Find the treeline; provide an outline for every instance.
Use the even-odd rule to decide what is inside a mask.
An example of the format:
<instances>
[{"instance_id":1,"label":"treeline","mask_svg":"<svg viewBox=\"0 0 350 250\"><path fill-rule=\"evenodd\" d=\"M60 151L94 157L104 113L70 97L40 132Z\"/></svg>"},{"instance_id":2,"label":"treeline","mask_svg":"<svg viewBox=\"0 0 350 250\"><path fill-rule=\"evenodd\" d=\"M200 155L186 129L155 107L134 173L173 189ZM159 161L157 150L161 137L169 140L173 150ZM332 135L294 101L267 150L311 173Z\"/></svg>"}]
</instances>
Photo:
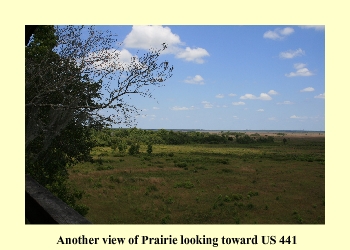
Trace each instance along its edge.
<instances>
[{"instance_id":1,"label":"treeline","mask_svg":"<svg viewBox=\"0 0 350 250\"><path fill-rule=\"evenodd\" d=\"M246 144L262 142L267 142L271 143L274 142L274 137L270 136L261 137L258 133L250 136L244 133L234 132L227 132L215 133L192 131L186 132L161 129L159 130L146 130L134 128L130 129L105 129L98 131L93 131L93 137L97 146L105 146L117 148L121 151L125 149L128 146L138 144L152 145L155 144L176 145L189 144L220 144L233 143Z\"/></svg>"}]
</instances>

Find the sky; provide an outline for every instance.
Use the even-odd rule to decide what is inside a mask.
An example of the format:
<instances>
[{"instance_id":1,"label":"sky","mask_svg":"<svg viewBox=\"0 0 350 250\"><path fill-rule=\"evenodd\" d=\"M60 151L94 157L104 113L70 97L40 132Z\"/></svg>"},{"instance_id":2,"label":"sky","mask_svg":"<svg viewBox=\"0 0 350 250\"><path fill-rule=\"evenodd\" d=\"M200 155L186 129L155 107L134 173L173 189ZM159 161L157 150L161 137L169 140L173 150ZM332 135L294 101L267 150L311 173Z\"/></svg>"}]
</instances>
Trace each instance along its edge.
<instances>
[{"instance_id":1,"label":"sky","mask_svg":"<svg viewBox=\"0 0 350 250\"><path fill-rule=\"evenodd\" d=\"M136 127L144 129L192 129L215 130L296 130L325 131L325 26L269 26L195 25L161 26L114 26L102 27L117 34L121 55L127 57L151 48L159 48L164 41L168 46L160 61L167 60L174 67L173 76L164 82L164 87L152 89L154 99L133 96L129 102L141 110Z\"/></svg>"}]
</instances>

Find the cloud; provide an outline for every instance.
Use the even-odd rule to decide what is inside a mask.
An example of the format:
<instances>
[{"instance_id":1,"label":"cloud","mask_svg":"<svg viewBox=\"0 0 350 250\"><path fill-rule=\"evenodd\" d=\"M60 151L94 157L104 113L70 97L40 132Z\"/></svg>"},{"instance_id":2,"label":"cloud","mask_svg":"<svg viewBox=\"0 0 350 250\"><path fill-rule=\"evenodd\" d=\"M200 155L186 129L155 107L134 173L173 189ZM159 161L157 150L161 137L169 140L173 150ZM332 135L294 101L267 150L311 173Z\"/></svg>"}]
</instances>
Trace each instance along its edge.
<instances>
[{"instance_id":1,"label":"cloud","mask_svg":"<svg viewBox=\"0 0 350 250\"><path fill-rule=\"evenodd\" d=\"M189 107L185 107L175 106L171 108L171 110L178 111L189 110L193 110L194 108L194 106Z\"/></svg>"},{"instance_id":2,"label":"cloud","mask_svg":"<svg viewBox=\"0 0 350 250\"><path fill-rule=\"evenodd\" d=\"M257 97L251 94L245 94L245 95L240 97L240 99L257 99Z\"/></svg>"},{"instance_id":3,"label":"cloud","mask_svg":"<svg viewBox=\"0 0 350 250\"><path fill-rule=\"evenodd\" d=\"M229 95L230 97L237 96L237 94L231 93Z\"/></svg>"},{"instance_id":4,"label":"cloud","mask_svg":"<svg viewBox=\"0 0 350 250\"><path fill-rule=\"evenodd\" d=\"M159 110L161 108L157 107L153 107L154 110Z\"/></svg>"},{"instance_id":5,"label":"cloud","mask_svg":"<svg viewBox=\"0 0 350 250\"><path fill-rule=\"evenodd\" d=\"M200 75L196 75L193 77L187 77L186 80L184 80L185 83L192 84L200 84L200 85L204 84L204 80Z\"/></svg>"},{"instance_id":6,"label":"cloud","mask_svg":"<svg viewBox=\"0 0 350 250\"><path fill-rule=\"evenodd\" d=\"M307 117L305 116L301 117L299 116L293 115L289 118L294 119L307 119Z\"/></svg>"},{"instance_id":7,"label":"cloud","mask_svg":"<svg viewBox=\"0 0 350 250\"><path fill-rule=\"evenodd\" d=\"M323 25L301 25L303 26L299 26L303 29L315 29L317 31L321 31L325 30L325 26Z\"/></svg>"},{"instance_id":8,"label":"cloud","mask_svg":"<svg viewBox=\"0 0 350 250\"><path fill-rule=\"evenodd\" d=\"M206 101L202 101L202 103L204 106L204 108L212 108L213 107L213 103L212 105L211 103Z\"/></svg>"},{"instance_id":9,"label":"cloud","mask_svg":"<svg viewBox=\"0 0 350 250\"><path fill-rule=\"evenodd\" d=\"M265 93L261 93L260 95L261 96L256 99L265 100L271 100L272 99L269 95Z\"/></svg>"},{"instance_id":10,"label":"cloud","mask_svg":"<svg viewBox=\"0 0 350 250\"><path fill-rule=\"evenodd\" d=\"M187 49L179 51L176 55L176 58L180 58L185 60L188 61L193 61L199 64L205 63L204 62L203 57L208 56L209 56L209 54L206 50L202 48L198 48L192 49L188 47L185 48Z\"/></svg>"},{"instance_id":11,"label":"cloud","mask_svg":"<svg viewBox=\"0 0 350 250\"><path fill-rule=\"evenodd\" d=\"M128 68L132 66L132 67L137 66L142 67L141 63L139 63L137 56L133 56L128 50L124 49L120 50L112 49L102 50L90 53L85 59L84 57L84 62L87 66L86 70L94 70L103 71L107 70L109 71L124 70L128 70ZM81 63L78 59L78 64Z\"/></svg>"},{"instance_id":12,"label":"cloud","mask_svg":"<svg viewBox=\"0 0 350 250\"><path fill-rule=\"evenodd\" d=\"M277 95L278 94L275 90L271 90L267 93L270 95Z\"/></svg>"},{"instance_id":13,"label":"cloud","mask_svg":"<svg viewBox=\"0 0 350 250\"><path fill-rule=\"evenodd\" d=\"M294 50L289 50L284 52L280 52L279 57L285 59L291 59L295 57L304 55L305 54L305 50L304 52L303 50L299 48L299 49L292 51Z\"/></svg>"},{"instance_id":14,"label":"cloud","mask_svg":"<svg viewBox=\"0 0 350 250\"><path fill-rule=\"evenodd\" d=\"M306 87L308 88L305 88L299 91L302 92L311 92L315 90L315 89L311 87Z\"/></svg>"},{"instance_id":15,"label":"cloud","mask_svg":"<svg viewBox=\"0 0 350 250\"><path fill-rule=\"evenodd\" d=\"M234 106L239 105L245 105L245 103L243 102L232 102L232 105L236 105Z\"/></svg>"},{"instance_id":16,"label":"cloud","mask_svg":"<svg viewBox=\"0 0 350 250\"><path fill-rule=\"evenodd\" d=\"M310 76L314 75L313 73L309 71L310 70L305 67L306 65L307 64L300 63L296 63L295 65L294 63L294 67L297 71L296 72L292 72L288 74L286 74L284 75L288 77L305 76Z\"/></svg>"},{"instance_id":17,"label":"cloud","mask_svg":"<svg viewBox=\"0 0 350 250\"><path fill-rule=\"evenodd\" d=\"M320 94L314 97L314 98L325 99L325 93L321 94Z\"/></svg>"},{"instance_id":18,"label":"cloud","mask_svg":"<svg viewBox=\"0 0 350 250\"><path fill-rule=\"evenodd\" d=\"M131 31L125 38L123 43L126 49L127 48L142 49L147 50L151 48L161 49L164 42L167 46L166 50L161 53L174 54L176 58L184 59L186 61L190 61L201 64L204 63L203 57L209 56L208 51L202 48L192 48L188 47L184 48L182 46L186 44L181 41L180 37L176 34L172 33L171 29L168 27L158 26L133 26Z\"/></svg>"},{"instance_id":19,"label":"cloud","mask_svg":"<svg viewBox=\"0 0 350 250\"><path fill-rule=\"evenodd\" d=\"M260 112L264 112L264 109L259 109L256 111Z\"/></svg>"},{"instance_id":20,"label":"cloud","mask_svg":"<svg viewBox=\"0 0 350 250\"><path fill-rule=\"evenodd\" d=\"M141 115L141 118L151 118L148 120L154 120L156 117L156 115Z\"/></svg>"},{"instance_id":21,"label":"cloud","mask_svg":"<svg viewBox=\"0 0 350 250\"><path fill-rule=\"evenodd\" d=\"M251 99L266 100L270 100L272 99L269 95L265 93L261 93L259 97L254 96L256 95L249 94L245 94L245 95L240 97L240 99Z\"/></svg>"},{"instance_id":22,"label":"cloud","mask_svg":"<svg viewBox=\"0 0 350 250\"><path fill-rule=\"evenodd\" d=\"M224 98L224 95L223 94L219 94L214 97L218 98Z\"/></svg>"},{"instance_id":23,"label":"cloud","mask_svg":"<svg viewBox=\"0 0 350 250\"><path fill-rule=\"evenodd\" d=\"M283 29L279 28L277 28L273 31L270 30L264 33L263 37L268 39L277 40L282 40L286 37L290 35L294 32L294 29L289 27L287 27Z\"/></svg>"},{"instance_id":24,"label":"cloud","mask_svg":"<svg viewBox=\"0 0 350 250\"><path fill-rule=\"evenodd\" d=\"M155 48L158 49L162 48L162 43L166 43L168 47L167 51L171 53L177 50L177 46L182 44L179 36L172 33L170 27L154 26L133 26L131 31L125 38L123 43L126 48L130 48L143 49L147 50L151 48Z\"/></svg>"},{"instance_id":25,"label":"cloud","mask_svg":"<svg viewBox=\"0 0 350 250\"><path fill-rule=\"evenodd\" d=\"M277 104L281 104L286 105L295 104L290 101L285 101L281 103L277 103Z\"/></svg>"}]
</instances>

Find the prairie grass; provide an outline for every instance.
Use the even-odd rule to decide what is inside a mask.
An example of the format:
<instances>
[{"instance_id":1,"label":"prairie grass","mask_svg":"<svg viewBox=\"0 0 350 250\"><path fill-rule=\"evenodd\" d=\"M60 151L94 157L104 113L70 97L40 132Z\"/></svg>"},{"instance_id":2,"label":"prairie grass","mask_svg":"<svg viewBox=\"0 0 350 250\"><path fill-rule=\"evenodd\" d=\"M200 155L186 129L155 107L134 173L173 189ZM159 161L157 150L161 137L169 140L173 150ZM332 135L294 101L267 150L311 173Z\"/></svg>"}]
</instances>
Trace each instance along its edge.
<instances>
[{"instance_id":1,"label":"prairie grass","mask_svg":"<svg viewBox=\"0 0 350 250\"><path fill-rule=\"evenodd\" d=\"M255 224L325 224L325 152L324 137L314 137L312 138L293 138L284 145L281 138L270 144L202 144L180 145L153 145L151 153L147 152L147 145L141 145L139 154L132 155L116 152L107 147L94 148L92 154L95 161L76 165L70 169L70 181L83 190L86 194L80 202L90 208L87 218L94 224Z\"/></svg>"}]
</instances>

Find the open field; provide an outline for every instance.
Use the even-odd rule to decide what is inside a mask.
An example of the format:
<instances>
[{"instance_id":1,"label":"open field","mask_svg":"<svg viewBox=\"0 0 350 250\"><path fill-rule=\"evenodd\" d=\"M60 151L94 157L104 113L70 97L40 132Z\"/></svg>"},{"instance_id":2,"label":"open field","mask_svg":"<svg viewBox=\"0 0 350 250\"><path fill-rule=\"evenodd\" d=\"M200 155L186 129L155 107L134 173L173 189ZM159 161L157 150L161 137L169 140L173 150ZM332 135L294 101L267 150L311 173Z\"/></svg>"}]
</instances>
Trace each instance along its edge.
<instances>
[{"instance_id":1,"label":"open field","mask_svg":"<svg viewBox=\"0 0 350 250\"><path fill-rule=\"evenodd\" d=\"M216 144L153 145L153 152L147 155L147 145L141 145L140 154L130 155L113 150L109 147L98 147L93 150L94 162L76 165L70 169L70 182L86 193L80 203L87 205L90 209L86 217L93 223L98 224L253 224L325 224L325 138L324 133L302 133L298 134L286 134L287 142L283 144L282 135L270 134L276 137L274 143L240 144L236 143Z\"/></svg>"}]
</instances>

